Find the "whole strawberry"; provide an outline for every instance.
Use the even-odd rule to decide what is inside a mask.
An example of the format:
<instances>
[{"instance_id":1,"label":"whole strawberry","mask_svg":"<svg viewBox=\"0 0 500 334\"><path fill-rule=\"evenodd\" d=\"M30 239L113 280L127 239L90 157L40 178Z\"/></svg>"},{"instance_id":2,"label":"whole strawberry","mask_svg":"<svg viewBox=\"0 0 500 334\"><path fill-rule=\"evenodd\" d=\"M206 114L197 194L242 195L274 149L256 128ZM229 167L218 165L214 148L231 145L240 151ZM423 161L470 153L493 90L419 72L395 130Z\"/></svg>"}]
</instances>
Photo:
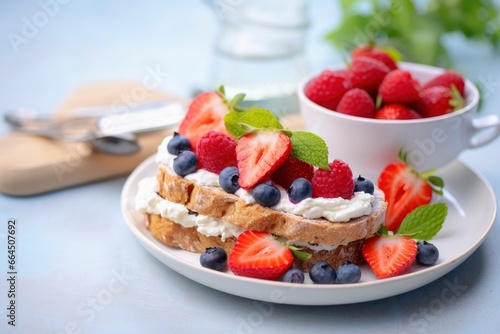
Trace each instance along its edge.
<instances>
[{"instance_id":1,"label":"whole strawberry","mask_svg":"<svg viewBox=\"0 0 500 334\"><path fill-rule=\"evenodd\" d=\"M200 138L196 148L196 152L198 159L198 163L200 167L214 173L219 174L224 168L237 165L236 152L236 141L228 135L224 133L213 131L209 131Z\"/></svg>"},{"instance_id":2,"label":"whole strawberry","mask_svg":"<svg viewBox=\"0 0 500 334\"><path fill-rule=\"evenodd\" d=\"M455 87L449 88L442 86L434 86L422 90L419 95L420 99L417 105L418 110L422 115L424 117L432 117L444 115L460 109L464 107L465 103L461 95Z\"/></svg>"},{"instance_id":3,"label":"whole strawberry","mask_svg":"<svg viewBox=\"0 0 500 334\"><path fill-rule=\"evenodd\" d=\"M353 88L344 94L337 107L337 112L349 115L354 116L369 118L373 118L375 114L375 104L370 96L366 91L359 88Z\"/></svg>"},{"instance_id":4,"label":"whole strawberry","mask_svg":"<svg viewBox=\"0 0 500 334\"><path fill-rule=\"evenodd\" d=\"M362 56L358 56L360 57L353 58L351 66L349 70L349 80L353 87L361 88L369 92L376 92L381 83L386 75L390 72L390 69L382 62L373 58Z\"/></svg>"},{"instance_id":5,"label":"whole strawberry","mask_svg":"<svg viewBox=\"0 0 500 334\"><path fill-rule=\"evenodd\" d=\"M401 104L388 104L383 107L376 112L375 117L377 119L396 120L400 120L419 119L423 117L418 113L412 109L408 107Z\"/></svg>"},{"instance_id":6,"label":"whole strawberry","mask_svg":"<svg viewBox=\"0 0 500 334\"><path fill-rule=\"evenodd\" d=\"M312 180L313 192L313 197L335 198L340 197L345 199L349 199L352 197L354 190L354 184L353 175L349 165L341 160L337 159L328 164L330 170L317 169L314 173Z\"/></svg>"},{"instance_id":7,"label":"whole strawberry","mask_svg":"<svg viewBox=\"0 0 500 334\"><path fill-rule=\"evenodd\" d=\"M398 69L389 73L384 79L380 85L378 92L383 103L394 103L409 104L418 101L419 97L420 85L412 76L410 72Z\"/></svg>"},{"instance_id":8,"label":"whole strawberry","mask_svg":"<svg viewBox=\"0 0 500 334\"><path fill-rule=\"evenodd\" d=\"M311 165L296 158L291 154L290 154L288 158L271 176L272 181L286 189L288 189L294 180L300 178L304 178L310 181L314 174L314 167Z\"/></svg>"},{"instance_id":9,"label":"whole strawberry","mask_svg":"<svg viewBox=\"0 0 500 334\"><path fill-rule=\"evenodd\" d=\"M369 45L369 46L358 47L354 49L352 57L355 58L364 56L375 59L384 63L391 71L398 68L394 60L389 54L382 50Z\"/></svg>"},{"instance_id":10,"label":"whole strawberry","mask_svg":"<svg viewBox=\"0 0 500 334\"><path fill-rule=\"evenodd\" d=\"M456 72L452 71L446 71L441 74L437 76L425 84L423 88L425 89L431 87L439 86L443 86L451 89L451 86L454 85L457 89L462 97L465 97L464 93L465 85L464 79L461 75Z\"/></svg>"},{"instance_id":11,"label":"whole strawberry","mask_svg":"<svg viewBox=\"0 0 500 334\"><path fill-rule=\"evenodd\" d=\"M312 101L322 106L331 110L335 110L340 99L349 87L348 81L346 79L346 73L329 70L324 70L307 85L305 89L305 95Z\"/></svg>"}]
</instances>

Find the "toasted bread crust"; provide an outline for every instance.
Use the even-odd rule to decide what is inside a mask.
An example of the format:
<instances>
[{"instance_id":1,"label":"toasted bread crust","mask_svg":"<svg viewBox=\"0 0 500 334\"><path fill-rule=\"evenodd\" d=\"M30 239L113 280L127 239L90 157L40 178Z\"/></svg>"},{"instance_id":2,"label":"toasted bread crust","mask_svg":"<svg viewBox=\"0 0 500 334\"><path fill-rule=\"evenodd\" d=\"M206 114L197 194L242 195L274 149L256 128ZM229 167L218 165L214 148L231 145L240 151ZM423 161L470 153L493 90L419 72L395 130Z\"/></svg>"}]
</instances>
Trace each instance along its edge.
<instances>
[{"instance_id":1,"label":"toasted bread crust","mask_svg":"<svg viewBox=\"0 0 500 334\"><path fill-rule=\"evenodd\" d=\"M384 221L387 204L385 201L383 192L376 188L375 199L372 204L372 214L353 219L348 222L331 222L325 219L307 219L300 216L278 211L255 204L248 204L237 196L226 192L217 187L200 186L194 183L176 175L165 166L160 166L157 174L158 192L160 196L170 201L184 205L188 209L210 217L219 218L236 225L249 230L265 231L285 238L290 241L311 243L327 245L345 245L351 242L364 239L376 233Z\"/></svg>"},{"instance_id":2,"label":"toasted bread crust","mask_svg":"<svg viewBox=\"0 0 500 334\"><path fill-rule=\"evenodd\" d=\"M223 241L220 237L206 236L197 231L196 227L186 228L168 219L155 214L147 214L148 224L148 228L152 234L154 236L165 244L192 252L201 253L208 247L222 247L229 255L235 243L235 238L228 238ZM336 268L348 261L359 265L363 260L360 251L364 238L350 243L346 245L340 245L333 250L323 250L315 251L307 247L303 247L301 251L306 252L312 255L310 259L305 261L295 258L294 265L303 271L308 272L311 265L319 261L323 261L327 262Z\"/></svg>"}]
</instances>

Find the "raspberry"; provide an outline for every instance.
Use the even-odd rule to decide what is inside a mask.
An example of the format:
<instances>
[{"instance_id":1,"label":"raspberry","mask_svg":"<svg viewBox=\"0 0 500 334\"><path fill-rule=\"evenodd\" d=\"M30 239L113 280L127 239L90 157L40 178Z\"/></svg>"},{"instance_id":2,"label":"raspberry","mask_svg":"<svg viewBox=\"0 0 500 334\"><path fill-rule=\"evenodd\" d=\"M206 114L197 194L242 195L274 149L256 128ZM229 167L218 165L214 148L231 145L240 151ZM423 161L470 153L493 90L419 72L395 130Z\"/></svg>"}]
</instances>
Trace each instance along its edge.
<instances>
[{"instance_id":1,"label":"raspberry","mask_svg":"<svg viewBox=\"0 0 500 334\"><path fill-rule=\"evenodd\" d=\"M314 168L313 166L294 157L291 154L286 161L274 172L271 176L272 181L278 184L284 188L288 189L294 180L301 177L311 181L314 173Z\"/></svg>"},{"instance_id":2,"label":"raspberry","mask_svg":"<svg viewBox=\"0 0 500 334\"><path fill-rule=\"evenodd\" d=\"M345 199L349 199L353 196L354 186L353 175L349 165L341 160L337 159L330 163L329 162L330 171L319 169L316 170L312 179L313 193L313 197L335 198L340 197Z\"/></svg>"},{"instance_id":3,"label":"raspberry","mask_svg":"<svg viewBox=\"0 0 500 334\"><path fill-rule=\"evenodd\" d=\"M222 133L214 131L209 131L202 136L197 143L196 152L198 158L199 166L211 172L219 174L226 167L237 165L236 154L236 141L231 137Z\"/></svg>"}]
</instances>

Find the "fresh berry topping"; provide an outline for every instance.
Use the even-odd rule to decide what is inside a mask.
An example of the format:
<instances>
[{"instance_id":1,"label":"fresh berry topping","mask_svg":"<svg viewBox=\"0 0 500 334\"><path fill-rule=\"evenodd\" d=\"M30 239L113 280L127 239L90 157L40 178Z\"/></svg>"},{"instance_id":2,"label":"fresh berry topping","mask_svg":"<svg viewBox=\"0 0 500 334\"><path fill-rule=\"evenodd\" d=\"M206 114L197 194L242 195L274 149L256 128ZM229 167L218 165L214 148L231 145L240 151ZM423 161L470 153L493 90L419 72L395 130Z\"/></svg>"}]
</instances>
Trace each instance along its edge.
<instances>
[{"instance_id":1,"label":"fresh berry topping","mask_svg":"<svg viewBox=\"0 0 500 334\"><path fill-rule=\"evenodd\" d=\"M391 236L382 236L378 235L365 240L361 252L363 257L378 278L386 278L398 275L404 272L414 261L417 254L417 246L414 240L406 236L397 235Z\"/></svg>"},{"instance_id":2,"label":"fresh berry topping","mask_svg":"<svg viewBox=\"0 0 500 334\"><path fill-rule=\"evenodd\" d=\"M304 92L307 97L312 101L320 105L329 109L334 110L343 94L346 92L349 87L348 83L346 79L345 73L337 72L330 70L324 70L307 85Z\"/></svg>"},{"instance_id":3,"label":"fresh berry topping","mask_svg":"<svg viewBox=\"0 0 500 334\"><path fill-rule=\"evenodd\" d=\"M174 132L174 135L167 145L167 150L170 154L177 155L182 151L190 151L191 149L191 145L190 140L176 132Z\"/></svg>"},{"instance_id":4,"label":"fresh berry topping","mask_svg":"<svg viewBox=\"0 0 500 334\"><path fill-rule=\"evenodd\" d=\"M393 71L386 75L381 84L378 91L381 98L384 103L401 103L403 104L416 102L419 98L420 87L417 81L412 76L410 72L398 69Z\"/></svg>"},{"instance_id":5,"label":"fresh berry topping","mask_svg":"<svg viewBox=\"0 0 500 334\"><path fill-rule=\"evenodd\" d=\"M419 93L420 99L418 106L418 111L425 117L432 117L444 115L463 108L465 104L463 99L457 89L453 87L451 89L443 86L435 86L424 89Z\"/></svg>"},{"instance_id":6,"label":"fresh berry topping","mask_svg":"<svg viewBox=\"0 0 500 334\"><path fill-rule=\"evenodd\" d=\"M196 96L191 103L185 116L179 127L178 132L189 139L193 148L195 148L200 137L207 132L211 130L228 134L225 125L223 117L235 108L238 102L242 100L242 95L240 94L236 95L231 102L227 102L225 98L223 89L221 88L219 92L208 92L202 93Z\"/></svg>"},{"instance_id":7,"label":"fresh berry topping","mask_svg":"<svg viewBox=\"0 0 500 334\"><path fill-rule=\"evenodd\" d=\"M457 89L463 98L465 96L464 93L465 84L464 79L461 75L453 71L445 71L445 72L435 77L424 85L424 89L431 87L438 86L443 86L449 88L451 88L453 84Z\"/></svg>"},{"instance_id":8,"label":"fresh berry topping","mask_svg":"<svg viewBox=\"0 0 500 334\"><path fill-rule=\"evenodd\" d=\"M286 161L271 175L271 179L277 184L281 186L286 189L288 189L294 180L298 178L304 178L308 180L312 179L314 172L314 167L311 165L296 158L292 155L291 153Z\"/></svg>"},{"instance_id":9,"label":"fresh berry topping","mask_svg":"<svg viewBox=\"0 0 500 334\"><path fill-rule=\"evenodd\" d=\"M173 168L175 173L180 176L185 176L189 174L194 173L197 169L198 160L196 154L191 151L181 151L178 155L173 162Z\"/></svg>"},{"instance_id":10,"label":"fresh berry topping","mask_svg":"<svg viewBox=\"0 0 500 334\"><path fill-rule=\"evenodd\" d=\"M354 179L354 192L364 192L373 195L374 191L374 185L370 180L365 178L360 175L358 176L359 177Z\"/></svg>"},{"instance_id":11,"label":"fresh berry topping","mask_svg":"<svg viewBox=\"0 0 500 334\"><path fill-rule=\"evenodd\" d=\"M236 153L238 164L239 174L240 172L239 182L240 186L245 189L250 189L260 183L271 175L288 157L291 151L291 142L289 137L282 132L274 131L258 131L260 132L249 133L240 138L236 147Z\"/></svg>"},{"instance_id":12,"label":"fresh berry topping","mask_svg":"<svg viewBox=\"0 0 500 334\"><path fill-rule=\"evenodd\" d=\"M309 275L312 281L316 284L331 284L335 282L337 275L335 269L329 264L325 262L317 262L313 264L309 270Z\"/></svg>"},{"instance_id":13,"label":"fresh berry topping","mask_svg":"<svg viewBox=\"0 0 500 334\"><path fill-rule=\"evenodd\" d=\"M298 203L307 198L313 197L312 196L312 185L310 181L306 179L302 178L299 178L294 181L288 189L287 191L289 198L292 203Z\"/></svg>"},{"instance_id":14,"label":"fresh berry topping","mask_svg":"<svg viewBox=\"0 0 500 334\"><path fill-rule=\"evenodd\" d=\"M312 179L313 193L314 198L318 197L331 198L341 197L345 199L349 199L352 197L354 189L354 184L352 172L348 164L340 160L337 159L328 164L330 171L319 169L316 170Z\"/></svg>"},{"instance_id":15,"label":"fresh berry topping","mask_svg":"<svg viewBox=\"0 0 500 334\"><path fill-rule=\"evenodd\" d=\"M236 157L236 141L227 134L214 131L210 131L201 136L196 147L196 152L199 161L200 167L214 173L219 174L225 167L232 166L236 166L237 162Z\"/></svg>"},{"instance_id":16,"label":"fresh berry topping","mask_svg":"<svg viewBox=\"0 0 500 334\"><path fill-rule=\"evenodd\" d=\"M240 188L238 182L239 176L239 172L237 168L238 167L231 166L223 169L219 175L219 183L222 189L227 192L233 194Z\"/></svg>"},{"instance_id":17,"label":"fresh berry topping","mask_svg":"<svg viewBox=\"0 0 500 334\"><path fill-rule=\"evenodd\" d=\"M386 166L379 176L378 183L378 187L385 193L385 197L388 204L386 214L385 226L391 231L396 231L407 214L408 214L418 207L430 203L433 193L442 194L442 190L444 183L441 178L431 175L433 170L426 171L419 173L414 170L407 162L407 153L399 152L400 162L392 163Z\"/></svg>"},{"instance_id":18,"label":"fresh berry topping","mask_svg":"<svg viewBox=\"0 0 500 334\"><path fill-rule=\"evenodd\" d=\"M361 271L359 267L353 263L347 262L346 264L342 265L338 268L336 272L337 274L337 279L341 284L345 284L356 283L360 280L361 276Z\"/></svg>"},{"instance_id":19,"label":"fresh berry topping","mask_svg":"<svg viewBox=\"0 0 500 334\"><path fill-rule=\"evenodd\" d=\"M399 104L394 103L386 105L377 111L375 115L375 119L398 120L419 119L423 117L418 113L412 109L406 106Z\"/></svg>"},{"instance_id":20,"label":"fresh berry topping","mask_svg":"<svg viewBox=\"0 0 500 334\"><path fill-rule=\"evenodd\" d=\"M373 118L375 114L375 105L372 98L370 96L365 90L358 88L353 88L344 94L339 103L337 107L337 111L341 113L350 115L355 116L369 118Z\"/></svg>"},{"instance_id":21,"label":"fresh berry topping","mask_svg":"<svg viewBox=\"0 0 500 334\"><path fill-rule=\"evenodd\" d=\"M204 267L215 270L220 271L225 271L227 267L227 255L224 249L220 247L210 247L205 249L205 250L200 256L200 264Z\"/></svg>"},{"instance_id":22,"label":"fresh berry topping","mask_svg":"<svg viewBox=\"0 0 500 334\"><path fill-rule=\"evenodd\" d=\"M303 283L305 278L303 273L300 269L296 268L291 268L283 275L281 279L283 282L296 283Z\"/></svg>"},{"instance_id":23,"label":"fresh berry topping","mask_svg":"<svg viewBox=\"0 0 500 334\"><path fill-rule=\"evenodd\" d=\"M439 252L436 246L432 244L425 241L417 242L418 250L416 258L416 262L427 266L430 266L435 264L439 258Z\"/></svg>"},{"instance_id":24,"label":"fresh berry topping","mask_svg":"<svg viewBox=\"0 0 500 334\"><path fill-rule=\"evenodd\" d=\"M357 47L353 52L352 57L355 58L363 56L375 59L384 63L391 71L398 68L395 62L391 56L383 50L375 48L372 46L365 46L361 47Z\"/></svg>"},{"instance_id":25,"label":"fresh berry topping","mask_svg":"<svg viewBox=\"0 0 500 334\"><path fill-rule=\"evenodd\" d=\"M350 69L349 75L349 79L353 87L361 88L369 92L376 91L380 85L384 78L390 71L390 70L385 64L378 60L364 56L360 56L353 59Z\"/></svg>"},{"instance_id":26,"label":"fresh berry topping","mask_svg":"<svg viewBox=\"0 0 500 334\"><path fill-rule=\"evenodd\" d=\"M271 181L259 184L252 189L252 195L256 202L262 206L267 207L271 207L279 203L281 198L281 194L278 188L273 185Z\"/></svg>"},{"instance_id":27,"label":"fresh berry topping","mask_svg":"<svg viewBox=\"0 0 500 334\"><path fill-rule=\"evenodd\" d=\"M229 254L228 265L232 272L236 275L257 278L273 280L280 278L292 266L294 258L292 252L285 246L276 240L271 234L264 232L248 230L239 235L231 253Z\"/></svg>"}]
</instances>

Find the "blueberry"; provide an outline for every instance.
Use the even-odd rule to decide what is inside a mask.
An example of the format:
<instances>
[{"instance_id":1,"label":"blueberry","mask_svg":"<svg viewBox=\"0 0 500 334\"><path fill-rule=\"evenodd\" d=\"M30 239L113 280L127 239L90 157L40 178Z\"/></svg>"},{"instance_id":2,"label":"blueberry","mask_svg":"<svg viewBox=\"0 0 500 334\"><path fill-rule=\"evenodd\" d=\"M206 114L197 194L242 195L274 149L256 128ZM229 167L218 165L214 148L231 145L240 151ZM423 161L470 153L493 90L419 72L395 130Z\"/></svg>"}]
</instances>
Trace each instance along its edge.
<instances>
[{"instance_id":1,"label":"blueberry","mask_svg":"<svg viewBox=\"0 0 500 334\"><path fill-rule=\"evenodd\" d=\"M252 195L257 203L265 207L271 207L275 205L279 202L281 198L281 194L278 188L273 185L271 181L259 184L252 191Z\"/></svg>"},{"instance_id":2,"label":"blueberry","mask_svg":"<svg viewBox=\"0 0 500 334\"><path fill-rule=\"evenodd\" d=\"M232 166L231 167L227 167L222 170L219 176L219 183L223 190L229 193L233 194L240 188L238 182L239 176L239 172L237 168Z\"/></svg>"},{"instance_id":3,"label":"blueberry","mask_svg":"<svg viewBox=\"0 0 500 334\"><path fill-rule=\"evenodd\" d=\"M181 152L184 151L190 151L191 149L191 144L189 140L185 137L181 135L174 131L174 135L167 145L167 150L170 154L177 155Z\"/></svg>"},{"instance_id":4,"label":"blueberry","mask_svg":"<svg viewBox=\"0 0 500 334\"><path fill-rule=\"evenodd\" d=\"M195 153L190 151L181 151L178 156L174 159L173 164L173 168L176 174L180 176L184 176L195 172L197 168L198 161Z\"/></svg>"},{"instance_id":5,"label":"blueberry","mask_svg":"<svg viewBox=\"0 0 500 334\"><path fill-rule=\"evenodd\" d=\"M220 271L224 271L227 267L227 254L223 248L219 247L210 247L205 249L205 250L200 256L200 264L204 267L215 270Z\"/></svg>"},{"instance_id":6,"label":"blueberry","mask_svg":"<svg viewBox=\"0 0 500 334\"><path fill-rule=\"evenodd\" d=\"M364 178L360 175L359 174L358 178L354 179L354 192L363 192L368 193L373 195L374 191L374 187L373 183L369 180Z\"/></svg>"},{"instance_id":7,"label":"blueberry","mask_svg":"<svg viewBox=\"0 0 500 334\"><path fill-rule=\"evenodd\" d=\"M304 274L300 269L296 268L291 268L282 276L282 280L283 282L296 283L303 283L304 281Z\"/></svg>"},{"instance_id":8,"label":"blueberry","mask_svg":"<svg viewBox=\"0 0 500 334\"><path fill-rule=\"evenodd\" d=\"M296 178L292 183L287 191L291 202L294 203L298 203L304 199L311 197L312 197L312 186L311 182L304 178Z\"/></svg>"},{"instance_id":9,"label":"blueberry","mask_svg":"<svg viewBox=\"0 0 500 334\"><path fill-rule=\"evenodd\" d=\"M427 266L434 265L437 261L439 257L439 252L436 246L432 244L425 241L417 243L418 249L417 253L416 260L419 263Z\"/></svg>"},{"instance_id":10,"label":"blueberry","mask_svg":"<svg viewBox=\"0 0 500 334\"><path fill-rule=\"evenodd\" d=\"M336 274L337 272L337 278L339 282L339 283L343 284L350 283L356 283L360 280L361 276L361 272L360 268L356 265L351 263L352 262L348 262L338 268Z\"/></svg>"},{"instance_id":11,"label":"blueberry","mask_svg":"<svg viewBox=\"0 0 500 334\"><path fill-rule=\"evenodd\" d=\"M329 264L325 262L317 262L311 266L309 271L309 275L312 281L317 284L330 284L334 283L337 277L335 269Z\"/></svg>"}]
</instances>

